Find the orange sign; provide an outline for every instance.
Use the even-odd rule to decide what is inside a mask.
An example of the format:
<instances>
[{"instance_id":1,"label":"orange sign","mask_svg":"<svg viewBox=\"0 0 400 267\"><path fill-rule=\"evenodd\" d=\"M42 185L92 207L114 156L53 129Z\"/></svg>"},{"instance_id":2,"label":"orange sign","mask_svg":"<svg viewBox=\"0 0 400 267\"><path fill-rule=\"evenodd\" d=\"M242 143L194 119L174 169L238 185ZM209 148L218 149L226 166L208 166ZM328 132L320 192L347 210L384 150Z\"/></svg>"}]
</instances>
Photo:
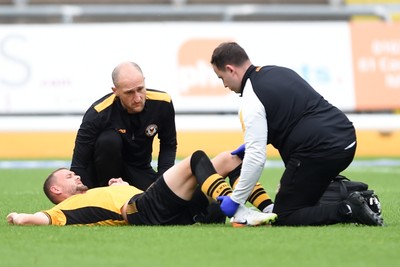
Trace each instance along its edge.
<instances>
[{"instance_id":1,"label":"orange sign","mask_svg":"<svg viewBox=\"0 0 400 267\"><path fill-rule=\"evenodd\" d=\"M191 96L221 96L229 94L230 90L224 87L222 81L219 80L213 70L210 62L213 51L220 43L232 40L220 39L191 39L182 44L179 50L178 61L179 67L181 70L181 76L190 81L185 83L188 85L186 91L181 93L182 95ZM216 82L211 83L207 83L211 80Z\"/></svg>"},{"instance_id":2,"label":"orange sign","mask_svg":"<svg viewBox=\"0 0 400 267\"><path fill-rule=\"evenodd\" d=\"M383 110L396 109L400 108L400 23L370 22L352 22L350 25L352 40L352 46L354 73L355 92L356 100L356 110Z\"/></svg>"}]
</instances>

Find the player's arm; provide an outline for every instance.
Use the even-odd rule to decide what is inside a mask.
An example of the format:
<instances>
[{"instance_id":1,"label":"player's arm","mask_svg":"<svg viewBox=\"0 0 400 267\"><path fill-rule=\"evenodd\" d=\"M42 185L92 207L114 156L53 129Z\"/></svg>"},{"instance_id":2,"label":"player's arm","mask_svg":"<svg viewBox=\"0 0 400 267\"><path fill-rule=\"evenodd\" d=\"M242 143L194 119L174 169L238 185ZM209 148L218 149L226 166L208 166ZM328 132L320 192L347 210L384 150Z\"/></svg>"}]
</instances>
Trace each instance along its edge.
<instances>
[{"instance_id":1,"label":"player's arm","mask_svg":"<svg viewBox=\"0 0 400 267\"><path fill-rule=\"evenodd\" d=\"M159 175L163 174L163 173L175 164L176 155L177 147L177 137L175 119L175 112L174 107L171 100L171 102L163 113L163 120L162 118L163 124L159 130L158 137L160 141L160 146L158 158L158 163L157 170Z\"/></svg>"},{"instance_id":2,"label":"player's arm","mask_svg":"<svg viewBox=\"0 0 400 267\"><path fill-rule=\"evenodd\" d=\"M99 116L95 114L94 110L89 110L85 115L76 136L75 142L75 146L73 152L70 169L80 176L83 184L84 184L90 188L95 187L88 171L89 167L92 157L96 140L98 135L101 130L101 125L100 121Z\"/></svg>"},{"instance_id":3,"label":"player's arm","mask_svg":"<svg viewBox=\"0 0 400 267\"><path fill-rule=\"evenodd\" d=\"M247 200L259 179L263 170L266 159L266 151L268 131L267 116L265 108L252 89L246 87L246 102L252 103L242 108L242 118L245 131L244 134L245 147L246 151L244 155L240 176L240 178L231 196L232 200L238 203L244 204Z\"/></svg>"},{"instance_id":4,"label":"player's arm","mask_svg":"<svg viewBox=\"0 0 400 267\"><path fill-rule=\"evenodd\" d=\"M29 214L12 212L7 216L7 220L9 224L18 225L48 225L50 224L50 220L48 216L44 213L42 212L38 212L33 214Z\"/></svg>"}]
</instances>

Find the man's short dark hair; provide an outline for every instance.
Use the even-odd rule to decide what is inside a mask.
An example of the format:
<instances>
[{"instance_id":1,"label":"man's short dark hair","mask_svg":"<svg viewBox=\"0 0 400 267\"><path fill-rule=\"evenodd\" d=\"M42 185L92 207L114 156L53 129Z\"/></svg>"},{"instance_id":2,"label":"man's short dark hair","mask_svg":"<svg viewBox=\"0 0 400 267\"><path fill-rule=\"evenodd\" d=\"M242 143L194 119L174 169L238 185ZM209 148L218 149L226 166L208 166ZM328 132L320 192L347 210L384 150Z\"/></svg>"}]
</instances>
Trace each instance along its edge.
<instances>
[{"instance_id":1,"label":"man's short dark hair","mask_svg":"<svg viewBox=\"0 0 400 267\"><path fill-rule=\"evenodd\" d=\"M55 197L51 192L50 187L54 184L55 176L54 174L59 171L68 168L58 168L49 174L49 175L46 179L43 186L43 190L45 194L52 203L57 204L58 204L58 202L55 198Z\"/></svg>"},{"instance_id":2,"label":"man's short dark hair","mask_svg":"<svg viewBox=\"0 0 400 267\"><path fill-rule=\"evenodd\" d=\"M225 42L220 44L217 48L215 48L211 58L211 64L215 66L218 70L223 70L226 65L231 65L240 66L250 58L248 56L244 49L235 42Z\"/></svg>"}]
</instances>

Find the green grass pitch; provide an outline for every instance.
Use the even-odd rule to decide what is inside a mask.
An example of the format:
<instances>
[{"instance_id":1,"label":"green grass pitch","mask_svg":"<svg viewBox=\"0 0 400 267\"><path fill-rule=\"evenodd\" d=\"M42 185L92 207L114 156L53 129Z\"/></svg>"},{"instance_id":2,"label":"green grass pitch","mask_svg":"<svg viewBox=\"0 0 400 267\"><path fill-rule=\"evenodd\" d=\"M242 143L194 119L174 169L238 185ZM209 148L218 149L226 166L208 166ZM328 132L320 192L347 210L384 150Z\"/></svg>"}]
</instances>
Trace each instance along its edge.
<instances>
[{"instance_id":1,"label":"green grass pitch","mask_svg":"<svg viewBox=\"0 0 400 267\"><path fill-rule=\"evenodd\" d=\"M350 266L354 267L383 266L399 266L400 256L400 166L376 166L368 161L358 160L358 164L352 164L343 174L354 180L364 181L379 195L382 205L386 227L373 227L350 225L338 225L315 227L271 227L233 228L229 225L203 225L164 227L98 227L76 226L61 227L47 226L9 226L6 221L6 215L12 211L32 213L52 206L42 192L42 183L51 169L0 169L0 267L38 266L42 267L125 266L145 267L174 266L203 266L229 267L242 266L294 266L298 267L307 266ZM283 169L279 167L265 168L261 181L272 197Z\"/></svg>"}]
</instances>

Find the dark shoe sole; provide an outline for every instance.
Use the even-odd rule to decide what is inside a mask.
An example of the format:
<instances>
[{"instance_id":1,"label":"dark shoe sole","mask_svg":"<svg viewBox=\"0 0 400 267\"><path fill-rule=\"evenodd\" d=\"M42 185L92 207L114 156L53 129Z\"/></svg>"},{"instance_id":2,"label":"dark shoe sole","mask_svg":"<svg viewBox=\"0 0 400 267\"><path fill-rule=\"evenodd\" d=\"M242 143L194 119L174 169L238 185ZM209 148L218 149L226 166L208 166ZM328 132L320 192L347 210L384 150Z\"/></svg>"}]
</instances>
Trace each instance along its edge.
<instances>
[{"instance_id":1,"label":"dark shoe sole","mask_svg":"<svg viewBox=\"0 0 400 267\"><path fill-rule=\"evenodd\" d=\"M376 226L383 226L383 221L382 217L381 217L370 209L364 199L360 192L354 192L349 195L349 196L346 201L349 206L350 204L350 206L352 210L352 216L354 220L358 223L367 225Z\"/></svg>"}]
</instances>

